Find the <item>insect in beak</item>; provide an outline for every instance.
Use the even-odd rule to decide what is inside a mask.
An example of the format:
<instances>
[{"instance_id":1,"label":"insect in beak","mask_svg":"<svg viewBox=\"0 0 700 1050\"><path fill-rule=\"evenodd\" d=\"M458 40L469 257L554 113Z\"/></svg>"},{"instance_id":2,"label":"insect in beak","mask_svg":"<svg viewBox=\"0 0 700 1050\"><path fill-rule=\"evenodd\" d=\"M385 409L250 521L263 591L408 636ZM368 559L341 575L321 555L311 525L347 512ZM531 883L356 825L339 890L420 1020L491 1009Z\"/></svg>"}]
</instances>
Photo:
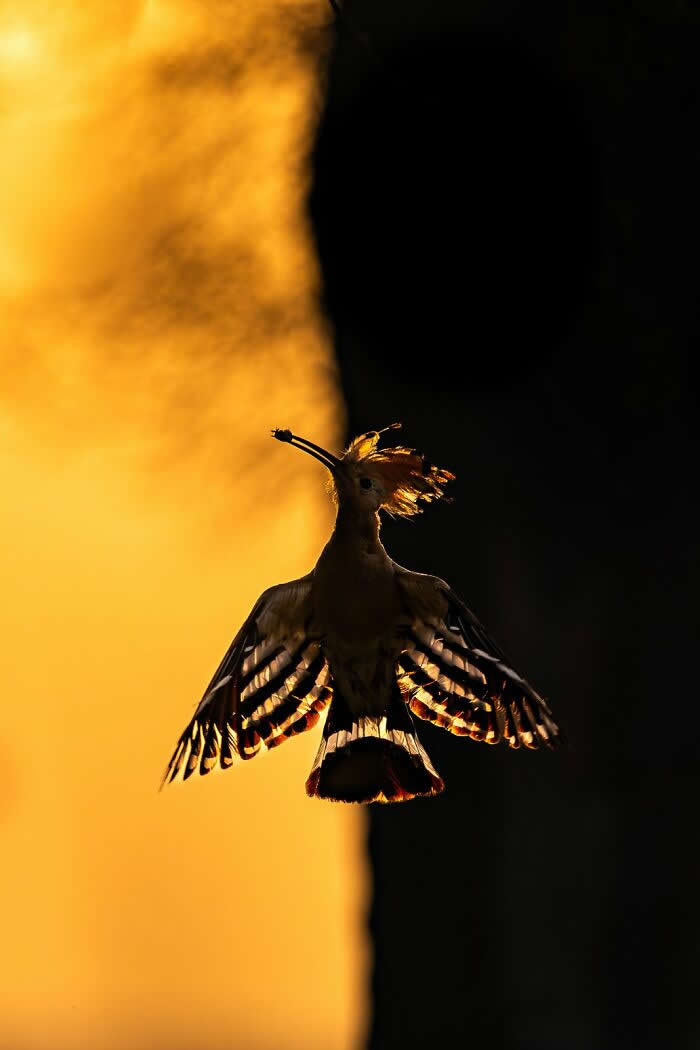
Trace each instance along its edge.
<instances>
[{"instance_id":1,"label":"insect in beak","mask_svg":"<svg viewBox=\"0 0 700 1050\"><path fill-rule=\"evenodd\" d=\"M342 466L342 461L335 456L319 446L305 439L293 434L290 430L277 428L271 431L273 437L280 441L288 443L312 456L321 462L333 473Z\"/></svg>"}]
</instances>

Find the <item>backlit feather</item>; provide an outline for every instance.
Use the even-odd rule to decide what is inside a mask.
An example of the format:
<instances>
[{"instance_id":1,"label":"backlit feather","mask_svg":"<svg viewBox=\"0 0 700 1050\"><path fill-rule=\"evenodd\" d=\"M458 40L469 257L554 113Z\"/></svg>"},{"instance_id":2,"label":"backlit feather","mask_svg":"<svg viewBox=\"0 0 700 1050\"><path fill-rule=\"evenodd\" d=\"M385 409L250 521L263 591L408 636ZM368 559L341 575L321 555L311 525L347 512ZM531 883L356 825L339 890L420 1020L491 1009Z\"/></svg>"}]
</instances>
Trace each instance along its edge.
<instances>
[{"instance_id":1,"label":"backlit feather","mask_svg":"<svg viewBox=\"0 0 700 1050\"><path fill-rule=\"evenodd\" d=\"M374 477L381 485L386 495L381 505L384 510L399 516L410 516L421 513L425 504L441 499L448 499L443 486L456 478L450 471L432 465L420 452L401 446L381 449L377 448L382 431L370 431L355 438L348 447L342 458L343 463L353 465L369 476ZM389 429L396 429L401 424L393 424Z\"/></svg>"}]
</instances>

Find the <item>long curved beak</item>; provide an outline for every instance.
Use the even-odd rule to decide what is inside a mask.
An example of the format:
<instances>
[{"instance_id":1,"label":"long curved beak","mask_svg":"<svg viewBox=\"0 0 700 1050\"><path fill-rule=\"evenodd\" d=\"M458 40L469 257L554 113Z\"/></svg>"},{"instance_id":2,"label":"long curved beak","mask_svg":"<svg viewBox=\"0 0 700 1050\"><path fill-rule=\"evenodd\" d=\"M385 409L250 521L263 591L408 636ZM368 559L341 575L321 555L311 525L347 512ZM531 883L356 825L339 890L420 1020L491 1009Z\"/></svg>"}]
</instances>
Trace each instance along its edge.
<instances>
[{"instance_id":1,"label":"long curved beak","mask_svg":"<svg viewBox=\"0 0 700 1050\"><path fill-rule=\"evenodd\" d=\"M331 453L310 441L293 434L290 430L282 429L273 429L272 436L280 441L288 443L312 456L324 464L331 472L335 472L338 468L342 466L342 461Z\"/></svg>"}]
</instances>

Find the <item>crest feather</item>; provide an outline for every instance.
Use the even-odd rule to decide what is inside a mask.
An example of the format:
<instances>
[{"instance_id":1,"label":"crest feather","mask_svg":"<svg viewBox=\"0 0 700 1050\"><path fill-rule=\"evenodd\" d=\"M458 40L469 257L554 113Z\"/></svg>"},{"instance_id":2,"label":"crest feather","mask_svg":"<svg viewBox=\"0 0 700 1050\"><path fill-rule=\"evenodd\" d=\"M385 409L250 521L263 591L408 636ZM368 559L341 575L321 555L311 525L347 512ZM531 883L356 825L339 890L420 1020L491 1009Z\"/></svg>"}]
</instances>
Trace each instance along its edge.
<instances>
[{"instance_id":1,"label":"crest feather","mask_svg":"<svg viewBox=\"0 0 700 1050\"><path fill-rule=\"evenodd\" d=\"M441 499L448 499L443 487L456 478L451 472L433 465L420 453L415 450L400 446L391 448L379 449L378 445L381 434L388 430L398 428L401 424L395 424L380 431L370 431L353 439L343 456L343 462L355 464L378 479L386 495L381 507L390 513L402 516L410 516L421 513L425 504Z\"/></svg>"}]
</instances>

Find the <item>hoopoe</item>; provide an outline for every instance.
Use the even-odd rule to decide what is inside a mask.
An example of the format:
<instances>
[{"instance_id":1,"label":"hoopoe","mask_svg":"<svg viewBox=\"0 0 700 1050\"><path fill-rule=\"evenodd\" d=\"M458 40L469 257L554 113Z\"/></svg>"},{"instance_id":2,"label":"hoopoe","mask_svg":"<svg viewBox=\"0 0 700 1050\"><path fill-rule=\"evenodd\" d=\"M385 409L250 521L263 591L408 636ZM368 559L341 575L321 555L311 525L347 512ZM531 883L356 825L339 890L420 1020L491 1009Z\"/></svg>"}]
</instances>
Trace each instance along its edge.
<instances>
[{"instance_id":1,"label":"hoopoe","mask_svg":"<svg viewBox=\"0 0 700 1050\"><path fill-rule=\"evenodd\" d=\"M315 457L329 469L337 511L336 526L314 569L305 577L269 588L261 595L229 648L177 745L162 784L229 767L314 726L329 707L321 744L305 787L308 795L343 802L391 802L439 794L445 787L419 740L412 714L457 734L493 745L505 740L511 748L553 748L560 734L547 703L515 670L467 606L441 578L405 570L390 558L380 540L380 509L398 517L419 514L423 505L446 497L444 488L455 476L435 466L411 448L378 448L381 431L371 431L354 439L340 458L283 428L272 435Z\"/></svg>"}]
</instances>

